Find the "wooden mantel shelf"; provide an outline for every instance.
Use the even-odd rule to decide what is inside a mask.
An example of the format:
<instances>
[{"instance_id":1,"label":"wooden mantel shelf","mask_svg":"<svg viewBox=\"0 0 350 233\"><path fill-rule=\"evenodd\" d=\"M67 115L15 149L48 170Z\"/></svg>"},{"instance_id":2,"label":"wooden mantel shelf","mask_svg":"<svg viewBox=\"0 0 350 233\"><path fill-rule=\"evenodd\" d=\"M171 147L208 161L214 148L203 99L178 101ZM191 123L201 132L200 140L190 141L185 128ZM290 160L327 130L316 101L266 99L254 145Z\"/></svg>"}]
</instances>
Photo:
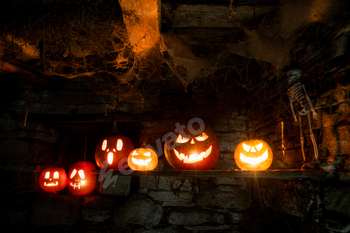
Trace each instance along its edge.
<instances>
[{"instance_id":1,"label":"wooden mantel shelf","mask_svg":"<svg viewBox=\"0 0 350 233\"><path fill-rule=\"evenodd\" d=\"M100 172L104 170L94 170L93 173L102 175L107 174L119 175L142 176L165 176L188 177L194 177L198 178L211 177L216 177L255 178L263 178L286 179L306 179L321 180L339 177L339 173L337 174L331 172L316 170L318 171L310 170L276 170L254 171L230 170L197 170L199 171L191 170L163 170L141 171L133 171L129 170L121 171L113 171L113 173L108 173ZM348 173L342 173L343 178L344 180L348 180L350 176Z\"/></svg>"}]
</instances>

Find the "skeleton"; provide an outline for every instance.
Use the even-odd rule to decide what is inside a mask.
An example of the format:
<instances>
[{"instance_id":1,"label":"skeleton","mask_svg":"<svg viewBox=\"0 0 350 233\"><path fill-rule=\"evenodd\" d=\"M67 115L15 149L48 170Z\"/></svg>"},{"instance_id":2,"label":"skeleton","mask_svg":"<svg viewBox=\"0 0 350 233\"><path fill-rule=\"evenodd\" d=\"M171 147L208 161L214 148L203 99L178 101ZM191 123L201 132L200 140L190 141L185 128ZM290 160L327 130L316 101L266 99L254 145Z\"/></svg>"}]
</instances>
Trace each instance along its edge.
<instances>
[{"instance_id":1,"label":"skeleton","mask_svg":"<svg viewBox=\"0 0 350 233\"><path fill-rule=\"evenodd\" d=\"M305 89L304 85L296 81L302 76L301 70L297 69L294 69L287 72L289 85L293 85L287 90L291 109L293 114L294 119L295 123L299 121L300 130L301 150L302 150L303 162L305 162L304 141L304 137L302 131L302 127L301 116L307 115L310 131L310 137L313 145L315 162L319 162L318 151L316 140L311 127L310 110L311 110L313 114L313 118L317 120L318 116L308 95ZM299 103L302 110L298 111L298 119L294 109L294 103ZM306 100L308 102L305 102L305 98Z\"/></svg>"}]
</instances>

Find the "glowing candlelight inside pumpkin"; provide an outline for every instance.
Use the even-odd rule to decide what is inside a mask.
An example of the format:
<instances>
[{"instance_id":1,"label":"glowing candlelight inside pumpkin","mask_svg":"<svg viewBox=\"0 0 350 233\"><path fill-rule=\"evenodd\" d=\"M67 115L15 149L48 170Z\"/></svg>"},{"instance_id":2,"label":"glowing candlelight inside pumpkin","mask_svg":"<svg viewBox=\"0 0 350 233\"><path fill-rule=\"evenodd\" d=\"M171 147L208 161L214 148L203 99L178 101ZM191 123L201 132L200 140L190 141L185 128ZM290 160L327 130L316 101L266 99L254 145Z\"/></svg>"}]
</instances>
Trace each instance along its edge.
<instances>
[{"instance_id":1,"label":"glowing candlelight inside pumpkin","mask_svg":"<svg viewBox=\"0 0 350 233\"><path fill-rule=\"evenodd\" d=\"M237 166L243 170L266 170L271 165L273 157L272 151L268 144L261 140L249 140L240 143L236 148L234 155Z\"/></svg>"}]
</instances>

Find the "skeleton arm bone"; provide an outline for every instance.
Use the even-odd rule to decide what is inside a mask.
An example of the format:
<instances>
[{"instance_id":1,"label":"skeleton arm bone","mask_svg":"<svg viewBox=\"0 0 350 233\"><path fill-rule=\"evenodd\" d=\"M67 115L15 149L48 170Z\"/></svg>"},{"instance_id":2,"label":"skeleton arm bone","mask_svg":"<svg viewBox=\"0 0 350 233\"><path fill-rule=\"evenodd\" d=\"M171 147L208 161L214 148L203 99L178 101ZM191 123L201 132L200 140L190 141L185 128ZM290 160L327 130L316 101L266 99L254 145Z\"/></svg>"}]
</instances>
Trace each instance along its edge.
<instances>
[{"instance_id":1,"label":"skeleton arm bone","mask_svg":"<svg viewBox=\"0 0 350 233\"><path fill-rule=\"evenodd\" d=\"M314 108L312 103L305 89L305 87L303 84L302 87L305 93L307 101L309 105L311 110L313 113L313 118L316 119L318 118L318 115Z\"/></svg>"},{"instance_id":2,"label":"skeleton arm bone","mask_svg":"<svg viewBox=\"0 0 350 233\"><path fill-rule=\"evenodd\" d=\"M297 117L295 113L293 103L293 99L290 98L289 101L290 101L290 105L294 119L295 122L298 122Z\"/></svg>"}]
</instances>

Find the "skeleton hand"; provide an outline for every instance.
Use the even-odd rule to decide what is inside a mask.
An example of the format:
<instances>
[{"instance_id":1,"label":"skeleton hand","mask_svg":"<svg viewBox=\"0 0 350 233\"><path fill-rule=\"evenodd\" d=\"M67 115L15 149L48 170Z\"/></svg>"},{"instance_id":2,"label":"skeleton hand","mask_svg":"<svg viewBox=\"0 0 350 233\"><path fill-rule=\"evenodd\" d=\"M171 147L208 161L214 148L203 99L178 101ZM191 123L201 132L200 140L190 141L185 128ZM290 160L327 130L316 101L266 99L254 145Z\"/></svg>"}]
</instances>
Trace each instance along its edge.
<instances>
[{"instance_id":1,"label":"skeleton hand","mask_svg":"<svg viewBox=\"0 0 350 233\"><path fill-rule=\"evenodd\" d=\"M315 120L319 119L319 116L315 110L312 110L313 116L314 121Z\"/></svg>"},{"instance_id":2,"label":"skeleton hand","mask_svg":"<svg viewBox=\"0 0 350 233\"><path fill-rule=\"evenodd\" d=\"M296 116L294 114L294 122L298 122L298 120Z\"/></svg>"}]
</instances>

